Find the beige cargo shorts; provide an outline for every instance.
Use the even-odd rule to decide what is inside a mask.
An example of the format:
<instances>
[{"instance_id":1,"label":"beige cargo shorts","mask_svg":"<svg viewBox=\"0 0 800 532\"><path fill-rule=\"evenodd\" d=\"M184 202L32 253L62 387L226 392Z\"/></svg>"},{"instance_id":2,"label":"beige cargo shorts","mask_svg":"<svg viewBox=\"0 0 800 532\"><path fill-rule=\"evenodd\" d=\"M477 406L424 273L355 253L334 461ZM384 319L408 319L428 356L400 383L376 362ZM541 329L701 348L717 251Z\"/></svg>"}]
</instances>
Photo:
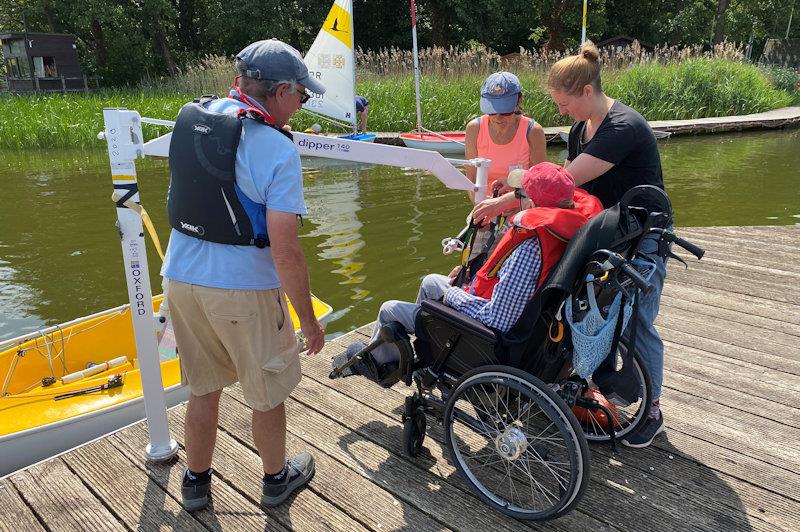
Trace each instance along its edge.
<instances>
[{"instance_id":1,"label":"beige cargo shorts","mask_svg":"<svg viewBox=\"0 0 800 532\"><path fill-rule=\"evenodd\" d=\"M168 302L180 360L182 383L188 385L193 395L200 396L219 390L236 382L240 382L245 400L253 410L267 411L281 404L301 380L301 371L299 357L300 345L296 337L284 294L280 289L264 290L236 290L212 288L169 280Z\"/></svg>"}]
</instances>

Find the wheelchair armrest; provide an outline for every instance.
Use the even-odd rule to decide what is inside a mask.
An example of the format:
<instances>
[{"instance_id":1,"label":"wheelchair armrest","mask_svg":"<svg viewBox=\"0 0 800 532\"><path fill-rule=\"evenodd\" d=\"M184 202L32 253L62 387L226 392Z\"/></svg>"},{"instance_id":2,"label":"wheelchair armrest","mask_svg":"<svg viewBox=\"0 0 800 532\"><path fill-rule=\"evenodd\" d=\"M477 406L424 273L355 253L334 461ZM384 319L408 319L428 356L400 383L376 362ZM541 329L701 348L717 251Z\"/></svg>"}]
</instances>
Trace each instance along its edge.
<instances>
[{"instance_id":1,"label":"wheelchair armrest","mask_svg":"<svg viewBox=\"0 0 800 532\"><path fill-rule=\"evenodd\" d=\"M443 321L455 328L478 337L493 344L497 341L496 333L482 323L452 308L437 300L423 300L421 304L422 309L434 317Z\"/></svg>"}]
</instances>

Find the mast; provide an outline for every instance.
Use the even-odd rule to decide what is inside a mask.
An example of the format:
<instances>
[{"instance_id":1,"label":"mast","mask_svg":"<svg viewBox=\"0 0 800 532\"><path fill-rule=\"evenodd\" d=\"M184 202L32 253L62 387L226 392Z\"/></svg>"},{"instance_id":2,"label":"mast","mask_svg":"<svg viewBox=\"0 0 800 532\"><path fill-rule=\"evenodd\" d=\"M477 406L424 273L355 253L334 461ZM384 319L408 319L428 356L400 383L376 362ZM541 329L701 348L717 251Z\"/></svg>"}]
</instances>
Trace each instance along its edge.
<instances>
[{"instance_id":1,"label":"mast","mask_svg":"<svg viewBox=\"0 0 800 532\"><path fill-rule=\"evenodd\" d=\"M420 102L420 76L418 56L417 36L416 27L416 13L415 0L411 0L412 37L413 55L413 61L415 80L415 95L416 103L417 125L417 130L422 133L421 103Z\"/></svg>"},{"instance_id":2,"label":"mast","mask_svg":"<svg viewBox=\"0 0 800 532\"><path fill-rule=\"evenodd\" d=\"M355 101L356 91L356 66L355 43L354 34L355 30L354 11L354 7L351 2L350 14L350 42L352 67L353 89L353 98ZM358 132L358 113L354 111L353 118L352 131L355 136Z\"/></svg>"},{"instance_id":3,"label":"mast","mask_svg":"<svg viewBox=\"0 0 800 532\"><path fill-rule=\"evenodd\" d=\"M587 15L588 5L588 0L583 0L582 24L581 41L581 46L586 40Z\"/></svg>"}]
</instances>

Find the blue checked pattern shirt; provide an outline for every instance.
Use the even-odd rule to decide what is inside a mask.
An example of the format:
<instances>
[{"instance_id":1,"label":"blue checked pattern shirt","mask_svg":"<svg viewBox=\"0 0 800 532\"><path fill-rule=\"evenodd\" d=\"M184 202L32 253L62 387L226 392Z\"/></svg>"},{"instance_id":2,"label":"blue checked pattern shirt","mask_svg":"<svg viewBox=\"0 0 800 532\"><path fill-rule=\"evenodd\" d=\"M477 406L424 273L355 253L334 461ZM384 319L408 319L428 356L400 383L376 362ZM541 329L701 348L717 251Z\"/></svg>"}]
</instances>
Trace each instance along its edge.
<instances>
[{"instance_id":1,"label":"blue checked pattern shirt","mask_svg":"<svg viewBox=\"0 0 800 532\"><path fill-rule=\"evenodd\" d=\"M513 326L536 290L542 265L541 249L538 238L530 238L517 247L501 267L498 273L499 280L494 289L490 300L471 294L458 287L450 287L444 295L444 303L460 312L480 321L485 325L505 333Z\"/></svg>"}]
</instances>

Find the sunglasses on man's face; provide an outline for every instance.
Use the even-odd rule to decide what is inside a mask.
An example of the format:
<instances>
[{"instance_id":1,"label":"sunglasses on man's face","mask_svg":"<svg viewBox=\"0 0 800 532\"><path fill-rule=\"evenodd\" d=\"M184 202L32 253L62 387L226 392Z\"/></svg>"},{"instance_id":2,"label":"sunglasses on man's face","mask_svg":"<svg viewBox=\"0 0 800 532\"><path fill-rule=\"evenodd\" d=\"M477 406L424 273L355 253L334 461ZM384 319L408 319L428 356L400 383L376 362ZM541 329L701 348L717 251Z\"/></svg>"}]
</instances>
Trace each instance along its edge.
<instances>
[{"instance_id":1,"label":"sunglasses on man's face","mask_svg":"<svg viewBox=\"0 0 800 532\"><path fill-rule=\"evenodd\" d=\"M515 113L513 110L512 112L504 113L493 113L489 115L491 116L497 116L508 117L514 115Z\"/></svg>"}]
</instances>

